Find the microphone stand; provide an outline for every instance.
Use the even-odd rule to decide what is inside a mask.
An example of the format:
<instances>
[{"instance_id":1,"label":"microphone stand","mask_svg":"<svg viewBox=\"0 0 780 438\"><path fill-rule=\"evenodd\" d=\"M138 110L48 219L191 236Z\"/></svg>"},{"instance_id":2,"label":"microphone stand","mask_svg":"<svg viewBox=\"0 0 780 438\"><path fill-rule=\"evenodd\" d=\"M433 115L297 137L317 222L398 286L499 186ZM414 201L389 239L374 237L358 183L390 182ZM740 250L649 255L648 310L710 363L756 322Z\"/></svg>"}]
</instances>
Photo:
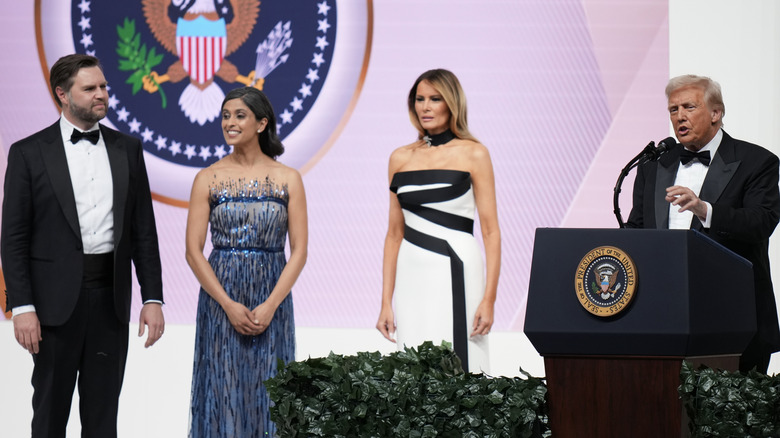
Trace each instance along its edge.
<instances>
[{"instance_id":1,"label":"microphone stand","mask_svg":"<svg viewBox=\"0 0 780 438\"><path fill-rule=\"evenodd\" d=\"M655 144L652 140L649 144L622 169L615 186L613 190L613 210L619 225L619 228L626 228L620 212L619 201L619 195L621 191L621 187L624 179L632 169L653 159L655 155Z\"/></svg>"}]
</instances>

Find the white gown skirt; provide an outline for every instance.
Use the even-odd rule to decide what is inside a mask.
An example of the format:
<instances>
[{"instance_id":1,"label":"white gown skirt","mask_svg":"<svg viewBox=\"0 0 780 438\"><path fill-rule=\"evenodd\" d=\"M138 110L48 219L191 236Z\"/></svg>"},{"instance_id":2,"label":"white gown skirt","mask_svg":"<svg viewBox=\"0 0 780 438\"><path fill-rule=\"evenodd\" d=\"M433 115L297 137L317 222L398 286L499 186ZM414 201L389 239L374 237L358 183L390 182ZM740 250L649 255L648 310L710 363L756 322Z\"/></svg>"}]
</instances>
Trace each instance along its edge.
<instances>
[{"instance_id":1,"label":"white gown skirt","mask_svg":"<svg viewBox=\"0 0 780 438\"><path fill-rule=\"evenodd\" d=\"M399 347L417 347L425 341L431 341L438 346L443 340L451 343L458 354L465 370L476 373L489 373L489 347L488 336L477 335L472 337L474 316L483 298L485 285L483 259L480 247L474 236L468 232L450 228L447 220L437 218L439 211L450 217L472 220L474 213L474 199L468 173L457 172L469 178L466 192L451 199L440 200L435 196L436 202L422 204L429 213L417 214L403 207L420 212L410 205L404 194L417 191L418 198L424 190L435 192L439 188L450 188L448 184L401 185L397 188L404 215L406 230L398 255L395 280L394 301L397 328L396 337ZM403 178L395 177L394 182L403 182ZM417 171L422 172L455 172L451 171Z\"/></svg>"}]
</instances>

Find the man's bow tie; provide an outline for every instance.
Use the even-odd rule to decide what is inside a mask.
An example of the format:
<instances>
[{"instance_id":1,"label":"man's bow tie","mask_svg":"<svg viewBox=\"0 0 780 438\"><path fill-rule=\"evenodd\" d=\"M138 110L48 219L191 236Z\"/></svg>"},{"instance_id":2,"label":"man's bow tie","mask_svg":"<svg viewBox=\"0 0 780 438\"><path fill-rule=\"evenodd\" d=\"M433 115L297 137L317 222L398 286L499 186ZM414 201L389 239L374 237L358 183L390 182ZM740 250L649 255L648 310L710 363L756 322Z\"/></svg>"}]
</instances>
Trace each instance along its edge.
<instances>
[{"instance_id":1,"label":"man's bow tie","mask_svg":"<svg viewBox=\"0 0 780 438\"><path fill-rule=\"evenodd\" d=\"M693 160L697 160L706 166L709 166L711 160L709 151L695 152L690 151L686 149L681 152L680 159L682 164L686 165Z\"/></svg>"},{"instance_id":2,"label":"man's bow tie","mask_svg":"<svg viewBox=\"0 0 780 438\"><path fill-rule=\"evenodd\" d=\"M79 140L83 139L87 140L93 144L97 144L100 135L98 130L94 130L86 132L82 132L74 128L71 135L70 140L75 145Z\"/></svg>"}]
</instances>

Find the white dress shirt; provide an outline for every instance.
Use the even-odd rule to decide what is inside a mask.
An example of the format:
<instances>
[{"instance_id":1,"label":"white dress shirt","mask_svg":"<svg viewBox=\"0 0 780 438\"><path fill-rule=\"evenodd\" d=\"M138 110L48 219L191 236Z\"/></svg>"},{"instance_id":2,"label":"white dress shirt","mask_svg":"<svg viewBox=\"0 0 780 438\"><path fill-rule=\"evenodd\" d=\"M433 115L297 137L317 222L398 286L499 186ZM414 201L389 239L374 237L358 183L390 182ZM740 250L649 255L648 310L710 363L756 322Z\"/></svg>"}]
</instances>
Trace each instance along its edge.
<instances>
[{"instance_id":1,"label":"white dress shirt","mask_svg":"<svg viewBox=\"0 0 780 438\"><path fill-rule=\"evenodd\" d=\"M60 118L60 126L77 209L84 254L102 254L112 252L114 248L113 235L113 181L105 143L102 136L95 145L83 138L75 144L71 143L70 138L73 129L77 129L63 117ZM99 128L97 122L89 131Z\"/></svg>"},{"instance_id":2,"label":"white dress shirt","mask_svg":"<svg viewBox=\"0 0 780 438\"><path fill-rule=\"evenodd\" d=\"M684 165L680 162L674 184L675 185L687 187L693 191L697 197L699 196L702 186L707 174L709 167L696 160L692 160L688 164ZM669 229L690 229L693 217L693 213L690 211L679 212L680 205L674 205L669 203ZM713 139L697 152L709 151L711 159L714 159L715 155L723 137L723 132L719 129ZM706 220L701 221L704 228L710 228L713 208L710 203L705 201L707 208Z\"/></svg>"}]
</instances>

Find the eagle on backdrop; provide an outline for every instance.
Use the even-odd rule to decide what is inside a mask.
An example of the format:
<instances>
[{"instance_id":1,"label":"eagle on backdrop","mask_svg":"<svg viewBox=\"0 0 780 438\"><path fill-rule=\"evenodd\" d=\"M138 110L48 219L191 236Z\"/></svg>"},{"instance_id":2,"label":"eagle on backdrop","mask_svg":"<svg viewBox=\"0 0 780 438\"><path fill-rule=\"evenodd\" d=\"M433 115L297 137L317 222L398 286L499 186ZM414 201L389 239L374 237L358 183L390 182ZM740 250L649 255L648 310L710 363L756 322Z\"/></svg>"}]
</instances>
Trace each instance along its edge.
<instances>
[{"instance_id":1,"label":"eagle on backdrop","mask_svg":"<svg viewBox=\"0 0 780 438\"><path fill-rule=\"evenodd\" d=\"M190 121L202 125L220 116L220 104L224 98L224 92L214 81L214 75L229 83L237 82L262 89L262 80L254 81L254 70L245 76L240 74L237 67L226 58L243 45L251 34L259 15L260 0L142 0L144 16L153 35L165 49L177 56L178 60L169 66L167 72L161 75L154 71L144 79L144 89L151 93L156 92L159 84L169 81L175 83L189 77L189 83L179 98L179 106Z\"/></svg>"}]
</instances>

